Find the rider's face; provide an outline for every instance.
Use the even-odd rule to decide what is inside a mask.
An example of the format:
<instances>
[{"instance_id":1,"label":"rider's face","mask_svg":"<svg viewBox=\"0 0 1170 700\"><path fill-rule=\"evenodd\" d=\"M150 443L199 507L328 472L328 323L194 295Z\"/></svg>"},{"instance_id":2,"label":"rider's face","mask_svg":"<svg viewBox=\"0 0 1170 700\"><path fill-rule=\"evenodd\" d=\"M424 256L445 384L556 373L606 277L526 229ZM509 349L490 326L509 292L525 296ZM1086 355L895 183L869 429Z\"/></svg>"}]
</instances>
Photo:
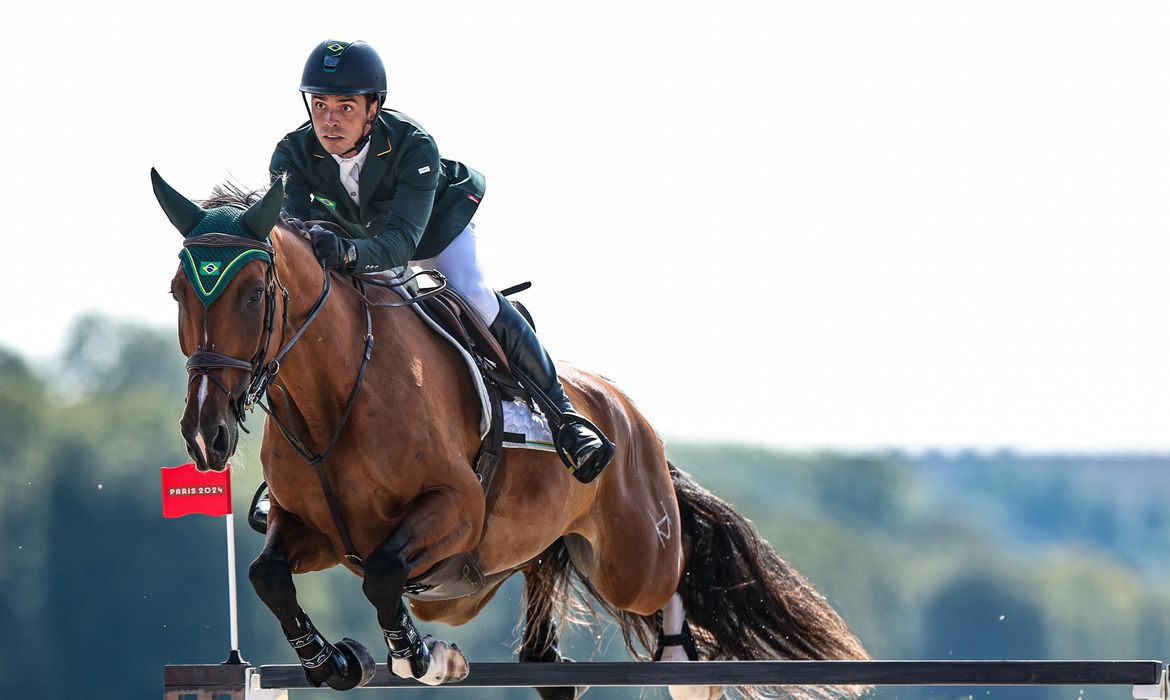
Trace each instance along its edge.
<instances>
[{"instance_id":1,"label":"rider's face","mask_svg":"<svg viewBox=\"0 0 1170 700\"><path fill-rule=\"evenodd\" d=\"M362 96L310 95L310 104L314 131L322 145L330 154L341 155L346 154L365 133L367 125L375 116L378 102Z\"/></svg>"}]
</instances>

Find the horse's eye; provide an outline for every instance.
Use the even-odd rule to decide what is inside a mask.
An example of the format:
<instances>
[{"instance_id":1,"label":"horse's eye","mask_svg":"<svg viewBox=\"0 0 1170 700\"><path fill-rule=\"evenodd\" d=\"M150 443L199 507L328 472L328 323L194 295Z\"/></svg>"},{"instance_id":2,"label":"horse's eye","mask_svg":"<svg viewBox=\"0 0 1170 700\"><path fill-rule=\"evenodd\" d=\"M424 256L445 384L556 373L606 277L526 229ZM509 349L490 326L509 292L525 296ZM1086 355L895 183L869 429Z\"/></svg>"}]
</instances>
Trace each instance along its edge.
<instances>
[{"instance_id":1,"label":"horse's eye","mask_svg":"<svg viewBox=\"0 0 1170 700\"><path fill-rule=\"evenodd\" d=\"M246 302L249 305L253 305L259 302L263 295L263 289L255 289Z\"/></svg>"}]
</instances>

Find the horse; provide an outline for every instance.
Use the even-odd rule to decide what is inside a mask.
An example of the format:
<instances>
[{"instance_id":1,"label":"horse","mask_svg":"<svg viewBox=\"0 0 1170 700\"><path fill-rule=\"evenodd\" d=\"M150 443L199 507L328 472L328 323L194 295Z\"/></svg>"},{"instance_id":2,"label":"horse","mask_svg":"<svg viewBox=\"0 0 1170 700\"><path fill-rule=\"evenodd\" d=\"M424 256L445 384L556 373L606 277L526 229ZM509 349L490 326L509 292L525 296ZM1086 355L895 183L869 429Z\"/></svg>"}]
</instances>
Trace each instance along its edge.
<instances>
[{"instance_id":1,"label":"horse","mask_svg":"<svg viewBox=\"0 0 1170 700\"><path fill-rule=\"evenodd\" d=\"M152 170L153 189L165 213L186 240L170 290L178 304L178 341L188 359L189 383L180 429L188 451L199 470L222 470L234 452L247 409L268 399L260 459L271 498L264 547L248 570L253 589L275 617L313 685L345 690L368 683L376 666L366 648L351 638L330 643L298 603L293 575L342 565L362 579L362 590L377 612L392 673L434 685L462 680L469 673L466 657L456 644L418 634L414 619L459 625L473 618L514 572L524 575L524 626L518 653L520 661L561 662L555 618L574 592L615 617L630 651L639 659L662 659L866 659L866 650L826 599L762 539L748 520L669 462L659 435L625 393L597 374L562 363L557 369L574 406L606 432L618 448L610 467L595 483L577 483L550 451L505 450L487 494L471 468L481 444L479 401L462 355L409 308L387 308L403 298L394 291L357 284L343 273L322 269L299 223L280 214L284 191L279 179L263 194L220 185L202 205L183 197ZM411 593L409 584L441 563L477 550L485 583L471 593L444 600ZM670 687L674 700L717 697L722 688ZM858 686L783 690L813 696L857 696ZM541 688L542 699L575 698L583 689ZM371 299L389 302L370 310Z\"/></svg>"}]
</instances>

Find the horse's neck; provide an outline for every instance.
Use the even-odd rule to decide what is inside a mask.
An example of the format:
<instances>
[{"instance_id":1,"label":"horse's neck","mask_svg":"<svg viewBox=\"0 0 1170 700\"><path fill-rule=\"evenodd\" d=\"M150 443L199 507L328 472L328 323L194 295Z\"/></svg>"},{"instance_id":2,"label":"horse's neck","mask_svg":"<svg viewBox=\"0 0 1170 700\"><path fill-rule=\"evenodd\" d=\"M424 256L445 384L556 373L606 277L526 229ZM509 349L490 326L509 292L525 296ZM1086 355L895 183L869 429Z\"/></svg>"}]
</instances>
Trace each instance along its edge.
<instances>
[{"instance_id":1,"label":"horse's neck","mask_svg":"<svg viewBox=\"0 0 1170 700\"><path fill-rule=\"evenodd\" d=\"M330 297L284 361L278 376L290 399L309 425L335 422L348 400L365 357L367 330L367 316L363 301L347 277L332 277ZM289 315L281 336L286 344L302 326L321 293L324 273L307 242L278 228L272 238L277 257L277 272L289 295ZM381 375L388 371L385 357L409 358L428 352L427 344L436 342L423 328L415 313L407 309L374 309L370 310L376 342L375 354L384 361L367 366L364 383L377 385L379 394L393 390L390 385L403 386L398 382L389 382Z\"/></svg>"},{"instance_id":2,"label":"horse's neck","mask_svg":"<svg viewBox=\"0 0 1170 700\"><path fill-rule=\"evenodd\" d=\"M316 433L322 424L334 424L341 413L337 407L345 401L360 365L359 344L365 335L364 318L360 325L346 290L336 277L332 281L329 298L314 318L309 318L323 288L324 272L307 243L293 234L276 229L272 237L276 257L277 277L288 293L287 321L279 333L282 348L292 341L295 335L305 324L309 324L282 362L277 378L283 396L281 407L301 416L309 429Z\"/></svg>"}]
</instances>

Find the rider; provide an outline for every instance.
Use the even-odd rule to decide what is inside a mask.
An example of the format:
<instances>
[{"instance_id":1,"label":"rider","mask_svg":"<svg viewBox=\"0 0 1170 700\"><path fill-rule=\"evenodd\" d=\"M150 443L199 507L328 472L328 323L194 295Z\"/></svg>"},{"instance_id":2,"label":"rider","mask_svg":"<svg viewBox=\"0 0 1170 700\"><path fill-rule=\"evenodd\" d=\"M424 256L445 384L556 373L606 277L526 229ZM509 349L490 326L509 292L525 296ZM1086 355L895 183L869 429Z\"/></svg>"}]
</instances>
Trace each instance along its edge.
<instances>
[{"instance_id":1,"label":"rider","mask_svg":"<svg viewBox=\"0 0 1170 700\"><path fill-rule=\"evenodd\" d=\"M323 265L343 271L364 273L392 269L412 262L441 272L452 286L477 309L504 350L510 363L529 376L565 413L574 412L550 358L531 327L509 302L485 284L477 259L475 226L471 221L486 187L483 175L460 163L440 158L434 139L417 123L397 111L383 108L387 91L386 71L378 54L367 43L326 40L313 49L305 65L299 87L311 119L279 141L270 163L271 178L285 177L285 213L300 220L332 220L348 234L348 239L318 226L311 231L314 252ZM595 479L613 458L613 445L605 436L569 419L555 438L574 462L573 476L585 484Z\"/></svg>"}]
</instances>

